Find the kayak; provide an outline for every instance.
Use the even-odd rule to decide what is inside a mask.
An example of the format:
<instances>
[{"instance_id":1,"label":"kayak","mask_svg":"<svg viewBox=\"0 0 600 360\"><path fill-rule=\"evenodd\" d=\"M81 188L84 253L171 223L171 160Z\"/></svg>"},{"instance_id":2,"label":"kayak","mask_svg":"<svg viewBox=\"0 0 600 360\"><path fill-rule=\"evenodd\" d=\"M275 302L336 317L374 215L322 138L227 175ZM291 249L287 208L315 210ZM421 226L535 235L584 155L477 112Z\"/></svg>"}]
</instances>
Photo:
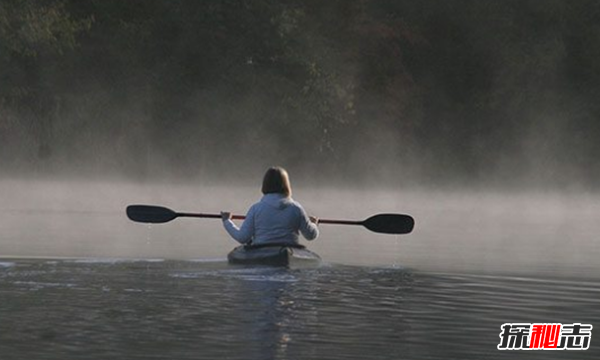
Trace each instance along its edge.
<instances>
[{"instance_id":1,"label":"kayak","mask_svg":"<svg viewBox=\"0 0 600 360\"><path fill-rule=\"evenodd\" d=\"M230 264L249 265L264 265L275 266L298 267L312 267L320 265L321 261L320 256L301 245L275 244L267 245L244 245L234 248L228 255L228 261Z\"/></svg>"}]
</instances>

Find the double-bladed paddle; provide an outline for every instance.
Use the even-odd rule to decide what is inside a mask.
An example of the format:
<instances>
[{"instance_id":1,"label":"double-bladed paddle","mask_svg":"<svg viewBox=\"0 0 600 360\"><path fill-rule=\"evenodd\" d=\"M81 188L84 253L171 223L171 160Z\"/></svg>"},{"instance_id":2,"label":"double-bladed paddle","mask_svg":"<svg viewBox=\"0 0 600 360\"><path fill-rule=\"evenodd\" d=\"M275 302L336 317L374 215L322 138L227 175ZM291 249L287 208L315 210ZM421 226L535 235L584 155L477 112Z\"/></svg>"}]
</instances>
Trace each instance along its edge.
<instances>
[{"instance_id":1,"label":"double-bladed paddle","mask_svg":"<svg viewBox=\"0 0 600 360\"><path fill-rule=\"evenodd\" d=\"M379 214L370 217L362 221L336 220L320 219L319 224L357 225L361 225L374 232L389 234L406 234L411 232L414 227L414 220L411 216L403 214ZM160 206L142 205L129 205L126 210L128 218L133 221L145 223L165 223L180 217L213 218L220 219L222 215L216 214L194 213L179 213L165 207ZM238 220L243 220L246 216L238 215L233 215L231 219Z\"/></svg>"}]
</instances>

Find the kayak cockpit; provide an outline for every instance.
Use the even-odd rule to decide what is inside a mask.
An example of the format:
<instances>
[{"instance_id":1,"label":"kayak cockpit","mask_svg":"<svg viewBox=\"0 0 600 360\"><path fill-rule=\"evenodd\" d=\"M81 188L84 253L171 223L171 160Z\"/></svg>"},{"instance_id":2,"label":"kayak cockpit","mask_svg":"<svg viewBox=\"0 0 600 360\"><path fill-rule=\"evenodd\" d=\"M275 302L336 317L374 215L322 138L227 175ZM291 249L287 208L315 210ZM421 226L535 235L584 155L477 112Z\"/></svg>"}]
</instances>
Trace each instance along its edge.
<instances>
[{"instance_id":1,"label":"kayak cockpit","mask_svg":"<svg viewBox=\"0 0 600 360\"><path fill-rule=\"evenodd\" d=\"M303 245L295 244L262 244L260 245L244 245L234 248L228 255L228 261L230 264L243 265L256 265L279 266L294 267L317 266L321 264L321 259L319 255L307 249Z\"/></svg>"}]
</instances>

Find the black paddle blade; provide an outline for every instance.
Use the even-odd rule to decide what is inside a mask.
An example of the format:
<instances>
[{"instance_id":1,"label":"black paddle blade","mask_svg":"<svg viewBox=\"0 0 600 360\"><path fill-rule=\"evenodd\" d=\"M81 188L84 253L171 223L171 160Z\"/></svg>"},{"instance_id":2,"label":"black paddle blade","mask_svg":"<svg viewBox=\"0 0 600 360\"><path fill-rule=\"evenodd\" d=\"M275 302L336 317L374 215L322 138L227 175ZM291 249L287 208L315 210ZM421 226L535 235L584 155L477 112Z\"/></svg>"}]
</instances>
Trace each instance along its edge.
<instances>
[{"instance_id":1,"label":"black paddle blade","mask_svg":"<svg viewBox=\"0 0 600 360\"><path fill-rule=\"evenodd\" d=\"M366 228L374 232L389 234L408 234L414 229L414 220L410 215L394 214L378 214L380 215L375 215L365 220L363 224Z\"/></svg>"},{"instance_id":2,"label":"black paddle blade","mask_svg":"<svg viewBox=\"0 0 600 360\"><path fill-rule=\"evenodd\" d=\"M131 205L126 208L126 212L129 219L136 222L149 223L163 223L168 222L176 218L178 214L171 210L167 208L159 206L141 205Z\"/></svg>"}]
</instances>

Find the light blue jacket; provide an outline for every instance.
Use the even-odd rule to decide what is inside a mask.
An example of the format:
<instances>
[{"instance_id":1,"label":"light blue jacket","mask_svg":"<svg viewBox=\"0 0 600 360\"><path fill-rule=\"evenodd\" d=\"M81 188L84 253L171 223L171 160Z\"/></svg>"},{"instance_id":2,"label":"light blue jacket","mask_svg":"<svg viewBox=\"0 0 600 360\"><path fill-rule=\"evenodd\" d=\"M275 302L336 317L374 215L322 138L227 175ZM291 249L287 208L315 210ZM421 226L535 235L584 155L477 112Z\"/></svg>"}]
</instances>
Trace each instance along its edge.
<instances>
[{"instance_id":1,"label":"light blue jacket","mask_svg":"<svg viewBox=\"0 0 600 360\"><path fill-rule=\"evenodd\" d=\"M223 223L226 230L235 240L243 244L250 242L253 244L280 243L298 243L300 233L308 240L312 240L318 237L319 231L317 226L311 222L307 214L300 204L282 194L265 194L262 199L250 208L240 229L230 220L225 220Z\"/></svg>"}]
</instances>

